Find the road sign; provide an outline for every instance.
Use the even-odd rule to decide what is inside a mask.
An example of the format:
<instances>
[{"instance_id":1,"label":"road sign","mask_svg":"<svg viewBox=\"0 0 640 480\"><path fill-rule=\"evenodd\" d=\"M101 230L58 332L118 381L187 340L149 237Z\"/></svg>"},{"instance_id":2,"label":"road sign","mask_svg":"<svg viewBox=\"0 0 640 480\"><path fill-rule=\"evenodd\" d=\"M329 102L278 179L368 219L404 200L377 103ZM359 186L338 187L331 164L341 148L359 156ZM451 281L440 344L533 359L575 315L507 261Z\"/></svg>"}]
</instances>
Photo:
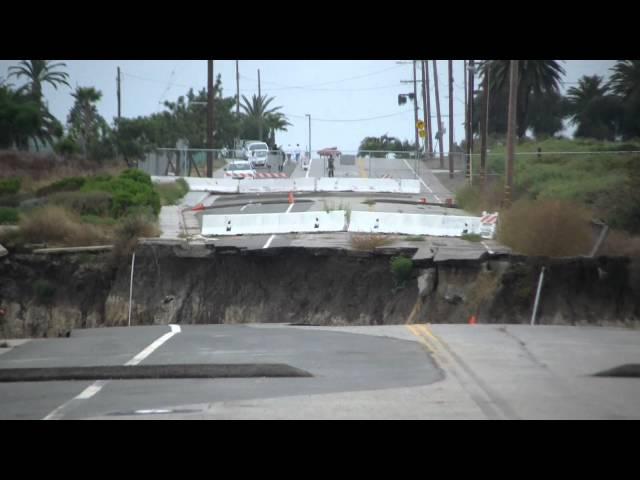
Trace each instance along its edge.
<instances>
[{"instance_id":1,"label":"road sign","mask_svg":"<svg viewBox=\"0 0 640 480\"><path fill-rule=\"evenodd\" d=\"M425 138L426 134L426 131L423 129L421 129L417 132L419 133L419 137L421 138Z\"/></svg>"},{"instance_id":2,"label":"road sign","mask_svg":"<svg viewBox=\"0 0 640 480\"><path fill-rule=\"evenodd\" d=\"M418 130L424 130L425 126L425 125L424 121L420 120L416 123Z\"/></svg>"}]
</instances>

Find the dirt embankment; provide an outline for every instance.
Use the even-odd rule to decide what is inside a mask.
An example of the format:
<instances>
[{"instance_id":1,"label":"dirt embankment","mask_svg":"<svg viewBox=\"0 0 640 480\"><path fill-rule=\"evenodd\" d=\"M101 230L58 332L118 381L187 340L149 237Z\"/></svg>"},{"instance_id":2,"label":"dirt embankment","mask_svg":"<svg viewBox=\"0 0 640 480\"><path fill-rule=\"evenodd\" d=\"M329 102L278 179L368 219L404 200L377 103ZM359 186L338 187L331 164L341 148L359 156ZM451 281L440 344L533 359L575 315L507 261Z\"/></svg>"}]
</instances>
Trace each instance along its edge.
<instances>
[{"instance_id":1,"label":"dirt embankment","mask_svg":"<svg viewBox=\"0 0 640 480\"><path fill-rule=\"evenodd\" d=\"M611 258L554 260L522 257L504 257L484 260L436 263L426 261L415 266L412 278L403 289L395 290L389 264L390 255L357 256L336 250L272 249L262 252L221 251L202 246L186 248L169 245L140 245L137 250L133 285L132 324L282 322L333 325L358 324L401 324L407 322L467 322L470 315L475 314L479 323L529 323L541 265L547 265L537 323L637 325L640 318L640 263L626 258ZM114 265L108 254L38 255L13 255L0 259L0 337L64 336L73 328L126 325L128 321L130 264Z\"/></svg>"}]
</instances>

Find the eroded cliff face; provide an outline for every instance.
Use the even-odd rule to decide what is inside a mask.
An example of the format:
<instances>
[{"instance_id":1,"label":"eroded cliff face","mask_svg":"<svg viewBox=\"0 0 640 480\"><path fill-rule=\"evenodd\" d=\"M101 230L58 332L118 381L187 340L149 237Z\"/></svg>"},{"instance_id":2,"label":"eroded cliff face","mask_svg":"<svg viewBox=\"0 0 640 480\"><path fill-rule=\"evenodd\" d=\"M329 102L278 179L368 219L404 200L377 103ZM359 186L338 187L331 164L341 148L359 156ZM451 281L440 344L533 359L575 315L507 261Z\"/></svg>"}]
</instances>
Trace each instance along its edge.
<instances>
[{"instance_id":1,"label":"eroded cliff face","mask_svg":"<svg viewBox=\"0 0 640 480\"><path fill-rule=\"evenodd\" d=\"M391 252L372 254L329 249L270 249L263 251L217 250L211 245L163 244L145 243L137 247L133 284L132 325L180 323L185 324L271 322L332 325L361 325L402 324L408 322L465 323L473 313L480 323L529 323L541 266L547 266L538 315L539 324L639 325L640 316L640 261L625 258L567 259L555 260L505 256L477 261L442 262L424 261L416 264L411 278L402 289L396 289L390 270ZM12 255L0 259L0 335L5 338L65 336L74 328L128 325L131 264L116 264L109 254Z\"/></svg>"}]
</instances>

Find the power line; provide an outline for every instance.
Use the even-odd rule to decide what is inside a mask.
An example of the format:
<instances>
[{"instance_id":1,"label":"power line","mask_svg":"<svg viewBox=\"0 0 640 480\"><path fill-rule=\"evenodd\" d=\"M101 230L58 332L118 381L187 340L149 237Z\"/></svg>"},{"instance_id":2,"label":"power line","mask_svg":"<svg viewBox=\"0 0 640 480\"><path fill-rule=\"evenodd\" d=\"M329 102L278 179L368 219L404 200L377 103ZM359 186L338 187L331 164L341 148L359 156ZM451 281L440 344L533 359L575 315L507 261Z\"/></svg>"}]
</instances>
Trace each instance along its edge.
<instances>
[{"instance_id":1,"label":"power line","mask_svg":"<svg viewBox=\"0 0 640 480\"><path fill-rule=\"evenodd\" d=\"M277 82L269 81L270 82L265 81L264 83L269 83L290 89L294 88L297 89L301 89L318 86L326 85L348 81L356 79L364 78L395 69L400 68L402 65L395 65L385 69L370 73L342 79L325 82L311 84L299 86L293 86L281 84ZM258 83L255 79L248 77L243 77L244 79L252 81Z\"/></svg>"},{"instance_id":2,"label":"power line","mask_svg":"<svg viewBox=\"0 0 640 480\"><path fill-rule=\"evenodd\" d=\"M392 114L378 116L358 119L324 119L318 118L314 116L313 119L314 122L318 121L323 122L334 122L338 123L345 122L359 122L378 119L391 117L403 115L409 112L413 113L413 107L411 110L407 110ZM287 117L298 118L306 118L301 115L290 114L286 114Z\"/></svg>"}]
</instances>

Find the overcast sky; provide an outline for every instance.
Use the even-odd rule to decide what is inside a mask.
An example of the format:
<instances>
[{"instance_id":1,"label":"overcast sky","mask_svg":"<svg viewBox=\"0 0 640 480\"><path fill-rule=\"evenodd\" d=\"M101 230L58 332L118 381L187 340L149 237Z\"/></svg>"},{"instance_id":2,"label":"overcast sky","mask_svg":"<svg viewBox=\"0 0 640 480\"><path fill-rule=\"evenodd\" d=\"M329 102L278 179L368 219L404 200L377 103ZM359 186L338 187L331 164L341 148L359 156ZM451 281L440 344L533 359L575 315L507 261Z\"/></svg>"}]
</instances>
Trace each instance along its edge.
<instances>
[{"instance_id":1,"label":"overcast sky","mask_svg":"<svg viewBox=\"0 0 640 480\"><path fill-rule=\"evenodd\" d=\"M287 131L276 133L276 144L308 144L308 121L304 114L311 114L311 120L312 149L336 146L344 151L356 150L364 136L379 136L385 134L414 141L414 118L412 102L399 106L397 102L398 94L413 92L413 84L400 82L413 79L413 66L393 60L337 61L243 60L240 64L240 93L249 97L258 92L258 69L260 69L262 94L275 97L272 105L282 106L282 111L293 125ZM67 64L72 86L94 86L104 94L98 105L101 115L110 122L117 115L116 68L120 66L122 74L122 115L130 118L163 110L163 100L174 100L192 87L197 90L207 85L206 61L182 60L62 60ZM564 61L566 72L564 90L583 75L609 75L613 60ZM463 60L455 60L454 65L454 118L456 143L463 135L464 103ZM56 90L47 84L43 90L51 112L64 123L72 104L71 89L63 87ZM235 60L214 61L214 75L222 74L223 96L234 96L236 91ZM437 60L442 115L448 115L447 60ZM17 60L0 60L0 77L6 79L9 66L17 64ZM432 116L435 116L434 86L432 64L429 60L432 96ZM11 82L17 86L25 81L12 78ZM448 128L448 120L446 116L443 121Z\"/></svg>"}]
</instances>

